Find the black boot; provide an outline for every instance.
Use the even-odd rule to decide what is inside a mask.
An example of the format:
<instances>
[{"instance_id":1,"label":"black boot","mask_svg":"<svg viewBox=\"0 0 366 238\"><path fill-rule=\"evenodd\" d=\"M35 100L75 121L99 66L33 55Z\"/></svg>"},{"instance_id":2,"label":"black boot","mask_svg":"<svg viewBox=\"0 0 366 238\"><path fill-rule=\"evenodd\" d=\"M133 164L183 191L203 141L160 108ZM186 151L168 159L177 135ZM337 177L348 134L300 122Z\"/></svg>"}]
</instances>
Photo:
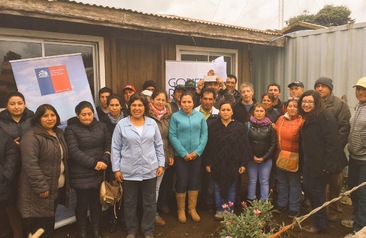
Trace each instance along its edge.
<instances>
[{"instance_id":1,"label":"black boot","mask_svg":"<svg viewBox=\"0 0 366 238\"><path fill-rule=\"evenodd\" d=\"M79 234L79 238L87 238L88 219L86 216L76 216L77 218L77 223Z\"/></svg>"}]
</instances>

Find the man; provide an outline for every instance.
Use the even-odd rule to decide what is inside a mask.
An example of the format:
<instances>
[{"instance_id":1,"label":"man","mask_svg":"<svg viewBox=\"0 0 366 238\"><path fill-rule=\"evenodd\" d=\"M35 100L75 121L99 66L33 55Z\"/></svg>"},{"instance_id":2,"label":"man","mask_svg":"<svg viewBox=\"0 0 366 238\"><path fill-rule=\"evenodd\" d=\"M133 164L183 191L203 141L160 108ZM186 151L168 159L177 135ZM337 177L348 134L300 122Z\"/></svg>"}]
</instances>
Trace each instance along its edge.
<instances>
[{"instance_id":1,"label":"man","mask_svg":"<svg viewBox=\"0 0 366 238\"><path fill-rule=\"evenodd\" d=\"M248 82L245 82L240 86L239 91L241 96L241 100L237 102L234 106L233 111L233 118L238 121L244 124L245 122L249 121L250 115L253 109L254 103L253 97L254 93L254 88L252 84Z\"/></svg>"},{"instance_id":2,"label":"man","mask_svg":"<svg viewBox=\"0 0 366 238\"><path fill-rule=\"evenodd\" d=\"M170 101L171 108L173 113L178 111L180 108L180 100L182 93L186 91L186 89L184 85L176 85L172 96L173 96L171 103Z\"/></svg>"},{"instance_id":3,"label":"man","mask_svg":"<svg viewBox=\"0 0 366 238\"><path fill-rule=\"evenodd\" d=\"M359 102L355 108L355 112L350 121L351 128L348 140L348 149L350 154L349 159L348 185L350 189L366 181L366 150L364 137L366 139L366 77L362 77L353 87L356 87L355 92L356 97ZM352 203L354 211L353 234L357 232L366 226L366 186L363 186L356 191L351 193ZM352 234L348 237L353 237Z\"/></svg>"},{"instance_id":4,"label":"man","mask_svg":"<svg viewBox=\"0 0 366 238\"><path fill-rule=\"evenodd\" d=\"M234 96L235 102L239 101L241 98L239 91L235 89L237 82L237 77L235 75L231 74L230 73L227 77L225 84L228 90L228 92Z\"/></svg>"},{"instance_id":5,"label":"man","mask_svg":"<svg viewBox=\"0 0 366 238\"><path fill-rule=\"evenodd\" d=\"M142 91L147 90L153 92L154 92L154 91L157 87L157 85L155 81L152 80L148 80L144 82Z\"/></svg>"},{"instance_id":6,"label":"man","mask_svg":"<svg viewBox=\"0 0 366 238\"><path fill-rule=\"evenodd\" d=\"M268 93L274 96L273 108L277 109L280 113L281 112L283 104L279 98L281 93L281 88L279 84L275 83L272 83L267 86L267 93Z\"/></svg>"},{"instance_id":7,"label":"man","mask_svg":"<svg viewBox=\"0 0 366 238\"><path fill-rule=\"evenodd\" d=\"M103 117L103 116L109 112L108 106L107 104L107 100L110 95L113 94L112 89L111 89L107 87L103 87L103 88L99 90L98 95L99 93L99 103L100 103L98 107L96 108L98 117L99 119Z\"/></svg>"},{"instance_id":8,"label":"man","mask_svg":"<svg viewBox=\"0 0 366 238\"><path fill-rule=\"evenodd\" d=\"M186 91L190 92L190 94L191 92L193 96L196 90L196 82L194 80L190 79L188 79L185 83L185 87Z\"/></svg>"},{"instance_id":9,"label":"man","mask_svg":"<svg viewBox=\"0 0 366 238\"><path fill-rule=\"evenodd\" d=\"M131 96L136 93L136 91L135 87L129 84L127 84L123 89L122 91L123 101L122 109L121 109L124 115L130 115L128 107L128 103L130 99Z\"/></svg>"},{"instance_id":10,"label":"man","mask_svg":"<svg viewBox=\"0 0 366 238\"><path fill-rule=\"evenodd\" d=\"M302 82L298 81L294 81L288 85L291 100L292 99L296 99L298 100L300 98L304 91L304 84Z\"/></svg>"},{"instance_id":11,"label":"man","mask_svg":"<svg viewBox=\"0 0 366 238\"><path fill-rule=\"evenodd\" d=\"M214 89L210 88L204 88L201 93L200 105L194 109L200 112L204 115L208 126L219 117L219 110L214 107L215 101L215 93ZM202 187L201 185L202 193L202 199L204 200L205 204L211 214L214 212L214 187L211 176L211 173L209 173L205 170L205 166L202 166ZM204 153L202 157L204 161L205 159ZM202 165L206 163L203 162Z\"/></svg>"},{"instance_id":12,"label":"man","mask_svg":"<svg viewBox=\"0 0 366 238\"><path fill-rule=\"evenodd\" d=\"M325 77L321 77L317 79L314 85L314 89L319 93L325 105L327 111L331 112L335 117L338 123L338 134L339 144L342 149L345 147L348 141L348 137L350 130L350 125L349 121L351 117L351 114L348 105L344 101L337 97L332 94L333 86L332 79ZM339 196L343 183L343 171L341 173L334 175L330 178L329 185L329 189L328 200L332 199ZM340 200L339 202L330 204L328 208L328 221L337 221L339 218L337 214L340 210Z\"/></svg>"},{"instance_id":13,"label":"man","mask_svg":"<svg viewBox=\"0 0 366 238\"><path fill-rule=\"evenodd\" d=\"M227 88L223 81L220 77L216 77L215 75L211 75L213 76L206 77L198 82L196 92L194 96L195 106L199 106L199 102L197 102L197 98L200 97L202 89L205 88L210 88L214 89L216 95L215 100L216 101L214 107L218 108L221 102L225 101L229 101L233 103L235 102L235 100L234 96L229 93Z\"/></svg>"}]
</instances>

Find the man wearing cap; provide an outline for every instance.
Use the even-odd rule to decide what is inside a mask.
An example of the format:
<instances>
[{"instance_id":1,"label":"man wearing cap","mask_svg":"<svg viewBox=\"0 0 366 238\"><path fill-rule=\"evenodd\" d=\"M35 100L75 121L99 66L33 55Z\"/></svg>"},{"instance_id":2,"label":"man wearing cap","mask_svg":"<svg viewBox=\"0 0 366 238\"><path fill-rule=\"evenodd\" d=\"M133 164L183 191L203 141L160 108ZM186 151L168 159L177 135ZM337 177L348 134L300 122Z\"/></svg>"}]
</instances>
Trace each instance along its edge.
<instances>
[{"instance_id":1,"label":"man wearing cap","mask_svg":"<svg viewBox=\"0 0 366 238\"><path fill-rule=\"evenodd\" d=\"M125 116L126 115L130 115L128 107L128 103L130 99L131 96L136 93L136 91L135 87L129 84L128 84L123 88L122 92L123 98L123 102L122 109L121 109Z\"/></svg>"},{"instance_id":2,"label":"man wearing cap","mask_svg":"<svg viewBox=\"0 0 366 238\"><path fill-rule=\"evenodd\" d=\"M314 89L319 93L325 105L327 111L331 112L335 117L338 123L338 136L339 146L343 149L346 145L348 141L348 137L350 132L350 125L349 121L351 117L350 110L348 106L344 101L337 97L332 94L333 86L332 79L325 77L321 77L316 80L314 85ZM343 183L343 171L341 173L331 176L329 183L328 182L329 187L328 200L330 200L339 196ZM339 218L337 213L341 211L340 204L340 200L336 203L329 204L328 211L328 221L337 221Z\"/></svg>"},{"instance_id":3,"label":"man wearing cap","mask_svg":"<svg viewBox=\"0 0 366 238\"><path fill-rule=\"evenodd\" d=\"M157 87L157 85L155 81L151 80L148 80L144 82L143 86L142 91L147 90L153 92L154 92L154 91Z\"/></svg>"},{"instance_id":4,"label":"man wearing cap","mask_svg":"<svg viewBox=\"0 0 366 238\"><path fill-rule=\"evenodd\" d=\"M358 101L358 103L355 108L355 112L350 121L351 127L348 140L349 160L348 185L350 189L366 181L366 145L365 141L366 137L366 77L362 77L353 87L355 87L355 95ZM366 226L366 185L351 194L352 203L354 211L353 234L357 232Z\"/></svg>"},{"instance_id":5,"label":"man wearing cap","mask_svg":"<svg viewBox=\"0 0 366 238\"><path fill-rule=\"evenodd\" d=\"M100 89L98 93L99 97L99 106L96 107L97 114L99 119L103 117L105 114L109 112L108 106L107 104L107 100L110 95L113 94L112 89L111 89L107 87L102 87L104 88Z\"/></svg>"},{"instance_id":6,"label":"man wearing cap","mask_svg":"<svg viewBox=\"0 0 366 238\"><path fill-rule=\"evenodd\" d=\"M290 95L290 99L294 99L298 100L300 98L304 91L304 84L302 82L298 81L294 81L288 85Z\"/></svg>"},{"instance_id":7,"label":"man wearing cap","mask_svg":"<svg viewBox=\"0 0 366 238\"><path fill-rule=\"evenodd\" d=\"M174 89L172 101L170 103L171 108L173 113L178 111L180 108L180 100L182 93L186 91L186 89L184 85L176 85L175 89Z\"/></svg>"}]
</instances>

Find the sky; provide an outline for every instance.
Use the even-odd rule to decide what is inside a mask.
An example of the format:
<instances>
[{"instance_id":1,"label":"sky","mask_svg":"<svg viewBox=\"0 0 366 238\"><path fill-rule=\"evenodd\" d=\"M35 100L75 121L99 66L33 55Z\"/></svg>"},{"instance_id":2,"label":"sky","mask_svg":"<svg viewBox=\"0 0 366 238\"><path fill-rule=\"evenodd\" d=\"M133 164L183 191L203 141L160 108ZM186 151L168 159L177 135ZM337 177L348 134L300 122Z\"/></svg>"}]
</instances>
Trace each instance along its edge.
<instances>
[{"instance_id":1,"label":"sky","mask_svg":"<svg viewBox=\"0 0 366 238\"><path fill-rule=\"evenodd\" d=\"M263 30L279 28L279 0L107 0L71 0L73 1L87 3L112 7L129 9L146 13L151 13L173 15L227 24ZM352 11L351 18L356 20L356 22L366 22L366 0L284 0L284 19L285 21L294 16L301 15L306 9L311 14L315 14L327 4L332 4L335 6L345 5ZM282 26L287 26L284 22Z\"/></svg>"}]
</instances>

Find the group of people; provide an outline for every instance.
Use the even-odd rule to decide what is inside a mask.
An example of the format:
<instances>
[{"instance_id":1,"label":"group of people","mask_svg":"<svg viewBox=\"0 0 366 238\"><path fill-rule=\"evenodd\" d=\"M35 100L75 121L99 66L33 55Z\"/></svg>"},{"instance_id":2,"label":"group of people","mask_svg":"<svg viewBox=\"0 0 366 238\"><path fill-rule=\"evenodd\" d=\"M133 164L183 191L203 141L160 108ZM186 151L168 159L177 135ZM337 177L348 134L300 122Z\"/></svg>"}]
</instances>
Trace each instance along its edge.
<instances>
[{"instance_id":1,"label":"group of people","mask_svg":"<svg viewBox=\"0 0 366 238\"><path fill-rule=\"evenodd\" d=\"M302 190L314 209L326 201L326 186L329 185L328 199L338 196L343 183L343 168L348 164L343 148L349 143L349 186L353 187L365 181L366 152L364 143L366 119L364 108L366 104L366 78L360 79L355 86L359 103L352 119L348 104L332 94L333 84L331 78L321 77L314 83L314 90L304 91L304 83L297 81L289 84L290 98L285 103L280 100L281 87L275 83L270 84L258 103L254 97L254 86L250 83L244 83L236 90L237 77L229 74L226 82L217 77L213 80L187 81L186 85L177 85L170 100L164 90L158 89L156 82L149 80L144 83L142 92L138 93L133 85L127 84L122 91L122 98L106 87L99 90L99 105L95 110L91 102L81 101L75 108L75 117L69 119L64 133L59 127L60 118L55 108L48 104L39 105L35 113L27 109L24 96L18 92L11 92L6 99L6 109L0 113L1 183L0 205L1 230L18 237L34 232L40 228L45 230L43 237L51 237L54 227L57 204L68 204L70 188L75 189L77 200L75 211L79 237L90 237L88 212L89 210L93 237L102 237L100 228L102 209L99 199L99 188L103 179L121 181L123 188L123 200L118 222L110 213L112 223L111 232L115 231L117 223L123 220L129 238L137 237L140 226L146 238L153 237L155 224L162 225L166 223L158 212L170 213L170 201L174 190L177 206L177 215L180 223L186 223L186 204L188 204L188 214L194 222L201 222L196 203L202 202L210 210L215 210L214 219L223 220L225 210L233 212L233 204L244 199L250 202L256 199L268 200L273 189L277 194L275 213L284 213L288 208L288 216L293 218L300 214ZM366 226L366 188L362 188L351 196L354 208L353 233ZM316 213L312 225L303 229L311 233L327 231L327 221L338 220L339 204L333 204L327 211L323 209ZM276 160L281 149L299 154L299 169L294 172L284 171L276 166ZM143 214L139 221L138 212L141 208Z\"/></svg>"}]
</instances>

